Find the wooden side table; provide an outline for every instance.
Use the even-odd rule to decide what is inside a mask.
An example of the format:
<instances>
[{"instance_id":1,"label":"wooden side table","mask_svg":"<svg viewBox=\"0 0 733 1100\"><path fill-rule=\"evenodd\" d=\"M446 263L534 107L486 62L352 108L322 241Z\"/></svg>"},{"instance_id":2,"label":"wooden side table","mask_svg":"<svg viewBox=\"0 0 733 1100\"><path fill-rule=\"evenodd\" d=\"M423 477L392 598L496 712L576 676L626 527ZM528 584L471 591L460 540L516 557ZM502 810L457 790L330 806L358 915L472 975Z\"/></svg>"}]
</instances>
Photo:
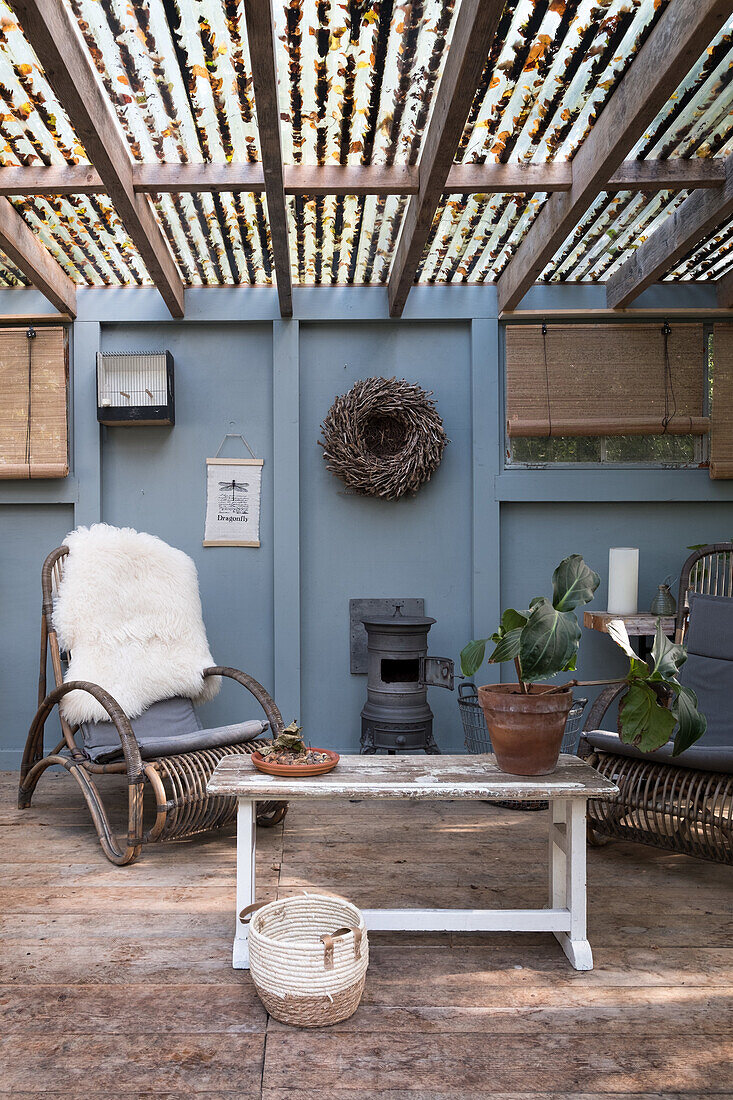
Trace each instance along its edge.
<instances>
[{"instance_id":1,"label":"wooden side table","mask_svg":"<svg viewBox=\"0 0 733 1100\"><path fill-rule=\"evenodd\" d=\"M676 620L675 616L665 616L659 617L649 613L639 613L632 615L624 615L595 611L585 611L583 621L586 628L595 630L602 633L608 633L608 623L613 620L622 620L625 624L629 638L637 637L641 639L640 643L639 654L642 659L646 659L651 650L656 632L657 622L661 621L664 634L674 639Z\"/></svg>"},{"instance_id":2,"label":"wooden side table","mask_svg":"<svg viewBox=\"0 0 733 1100\"><path fill-rule=\"evenodd\" d=\"M609 621L621 619L625 624L629 636L649 636L653 637L656 633L656 625L659 618L649 613L639 613L632 615L621 615L608 612L602 612L584 611L584 626L606 634ZM676 616L663 616L661 619L663 630L666 635L673 635L675 631Z\"/></svg>"}]
</instances>

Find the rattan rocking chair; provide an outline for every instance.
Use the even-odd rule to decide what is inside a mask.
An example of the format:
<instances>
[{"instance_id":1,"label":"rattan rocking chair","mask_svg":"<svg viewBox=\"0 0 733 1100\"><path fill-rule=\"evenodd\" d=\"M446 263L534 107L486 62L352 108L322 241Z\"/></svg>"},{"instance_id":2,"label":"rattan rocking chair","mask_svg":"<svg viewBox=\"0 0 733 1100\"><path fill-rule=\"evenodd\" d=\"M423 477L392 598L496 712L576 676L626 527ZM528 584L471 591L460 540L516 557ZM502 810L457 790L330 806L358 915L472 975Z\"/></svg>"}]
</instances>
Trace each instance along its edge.
<instances>
[{"instance_id":1,"label":"rattan rocking chair","mask_svg":"<svg viewBox=\"0 0 733 1100\"><path fill-rule=\"evenodd\" d=\"M596 769L616 783L621 790L618 797L606 803L592 800L587 804L590 843L603 843L612 837L641 842L727 864L733 864L733 774L729 771L702 770L692 767L600 750L584 739L580 751ZM684 643L688 625L691 593L733 597L733 543L708 544L696 551L685 561L680 578L675 640ZM600 693L589 712L584 728L584 735L601 730L604 717L625 691L624 685L611 685ZM731 710L731 728L733 732L733 704ZM704 712L704 699L699 699L700 705Z\"/></svg>"},{"instance_id":2,"label":"rattan rocking chair","mask_svg":"<svg viewBox=\"0 0 733 1100\"><path fill-rule=\"evenodd\" d=\"M84 681L63 682L64 659L53 624L53 606L69 547L61 546L50 553L42 567L42 590L43 594L38 709L29 731L21 765L18 804L21 809L29 807L39 779L49 766L60 765L77 781L87 803L105 855L113 864L128 865L138 858L144 844L186 837L229 824L236 816L236 798L206 795L206 784L220 758L232 754L249 754L268 742L252 741L144 760L129 719L112 696L96 684ZM44 725L52 710L68 692L75 690L88 692L102 705L120 738L123 760L107 763L93 763L75 741L76 730L59 715L63 736L51 753L44 755L43 745ZM114 832L94 778L102 774L126 775L128 788L128 835L119 838ZM284 729L283 719L272 697L254 678L237 669L216 666L205 669L202 675L232 678L246 688L261 705L274 736ZM259 802L257 824L271 827L283 819L288 808L285 802ZM149 829L143 826L143 802L146 782L151 786L155 801L155 817ZM55 689L46 695L46 668L49 649L55 683Z\"/></svg>"}]
</instances>

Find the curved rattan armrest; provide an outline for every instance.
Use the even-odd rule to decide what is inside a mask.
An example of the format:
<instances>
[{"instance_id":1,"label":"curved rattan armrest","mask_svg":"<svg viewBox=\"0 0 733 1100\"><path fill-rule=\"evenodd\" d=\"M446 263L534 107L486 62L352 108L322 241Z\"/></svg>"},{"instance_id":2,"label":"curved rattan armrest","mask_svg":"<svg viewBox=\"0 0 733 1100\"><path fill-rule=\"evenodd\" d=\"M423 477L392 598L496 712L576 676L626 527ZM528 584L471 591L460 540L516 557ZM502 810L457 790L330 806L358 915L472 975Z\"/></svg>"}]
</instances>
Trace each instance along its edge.
<instances>
[{"instance_id":1,"label":"curved rattan armrest","mask_svg":"<svg viewBox=\"0 0 733 1100\"><path fill-rule=\"evenodd\" d=\"M138 744L127 716L115 699L104 689L94 683L83 681L70 681L60 685L47 695L37 712L30 730L26 749L26 753L34 746L37 733L41 730L52 709L68 693L75 690L83 691L93 696L105 710L116 729L120 738L128 776L130 782L140 782L144 779L142 763Z\"/></svg>"},{"instance_id":2,"label":"curved rattan armrest","mask_svg":"<svg viewBox=\"0 0 733 1100\"><path fill-rule=\"evenodd\" d=\"M609 685L602 690L592 704L583 726L583 733L598 730L607 712L615 701L626 691L629 686L625 683ZM579 755L585 757L592 752L593 748L585 738L581 737Z\"/></svg>"},{"instance_id":3,"label":"curved rattan armrest","mask_svg":"<svg viewBox=\"0 0 733 1100\"><path fill-rule=\"evenodd\" d=\"M222 676L235 680L247 689L257 700L265 713L275 738L284 728L284 723L280 711L272 698L263 686L252 677L240 670L224 666L216 666L203 670L203 677Z\"/></svg>"}]
</instances>

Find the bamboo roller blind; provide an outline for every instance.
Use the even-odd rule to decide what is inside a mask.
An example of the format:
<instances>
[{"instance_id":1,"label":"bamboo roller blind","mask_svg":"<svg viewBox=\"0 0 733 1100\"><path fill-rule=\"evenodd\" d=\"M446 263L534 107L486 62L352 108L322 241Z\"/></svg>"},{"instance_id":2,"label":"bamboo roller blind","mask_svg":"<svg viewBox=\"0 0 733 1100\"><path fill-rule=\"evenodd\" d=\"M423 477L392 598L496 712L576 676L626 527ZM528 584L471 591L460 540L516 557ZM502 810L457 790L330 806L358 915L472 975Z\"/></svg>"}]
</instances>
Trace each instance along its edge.
<instances>
[{"instance_id":1,"label":"bamboo roller blind","mask_svg":"<svg viewBox=\"0 0 733 1100\"><path fill-rule=\"evenodd\" d=\"M60 478L68 476L67 393L67 334L63 327L37 328L33 339L27 336L27 328L0 328L0 479Z\"/></svg>"},{"instance_id":2,"label":"bamboo roller blind","mask_svg":"<svg viewBox=\"0 0 733 1100\"><path fill-rule=\"evenodd\" d=\"M713 328L714 367L713 372L713 399L710 447L710 477L714 479L733 479L733 323L716 323Z\"/></svg>"},{"instance_id":3,"label":"bamboo roller blind","mask_svg":"<svg viewBox=\"0 0 733 1100\"><path fill-rule=\"evenodd\" d=\"M506 380L508 431L510 437L630 435L660 434L665 431L665 412L668 419L666 431L679 434L706 434L709 429L709 419L703 415L703 324L673 323L667 339L669 371L665 371L665 345L661 322L645 324L607 324L549 325L544 338L541 324L506 326Z\"/></svg>"}]
</instances>

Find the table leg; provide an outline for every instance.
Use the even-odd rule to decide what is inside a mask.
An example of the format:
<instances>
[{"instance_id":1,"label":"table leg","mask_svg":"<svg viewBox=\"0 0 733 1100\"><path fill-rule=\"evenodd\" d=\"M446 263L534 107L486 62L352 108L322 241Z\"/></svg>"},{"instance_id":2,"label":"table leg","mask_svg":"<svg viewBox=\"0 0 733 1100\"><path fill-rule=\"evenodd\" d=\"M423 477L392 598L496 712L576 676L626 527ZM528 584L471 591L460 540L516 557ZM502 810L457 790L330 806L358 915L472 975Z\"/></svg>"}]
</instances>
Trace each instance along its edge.
<instances>
[{"instance_id":1,"label":"table leg","mask_svg":"<svg viewBox=\"0 0 733 1100\"><path fill-rule=\"evenodd\" d=\"M242 910L255 902L255 859L256 837L256 802L246 799L239 799L237 818L236 897L235 932L233 955L233 968L238 969L249 969L248 926L241 923L238 916Z\"/></svg>"},{"instance_id":2,"label":"table leg","mask_svg":"<svg viewBox=\"0 0 733 1100\"><path fill-rule=\"evenodd\" d=\"M570 931L554 933L573 967L578 970L589 970L593 968L592 954L586 931L586 803L584 799L554 800L551 805L549 856L550 871L549 900L551 908L565 908L569 911Z\"/></svg>"}]
</instances>

